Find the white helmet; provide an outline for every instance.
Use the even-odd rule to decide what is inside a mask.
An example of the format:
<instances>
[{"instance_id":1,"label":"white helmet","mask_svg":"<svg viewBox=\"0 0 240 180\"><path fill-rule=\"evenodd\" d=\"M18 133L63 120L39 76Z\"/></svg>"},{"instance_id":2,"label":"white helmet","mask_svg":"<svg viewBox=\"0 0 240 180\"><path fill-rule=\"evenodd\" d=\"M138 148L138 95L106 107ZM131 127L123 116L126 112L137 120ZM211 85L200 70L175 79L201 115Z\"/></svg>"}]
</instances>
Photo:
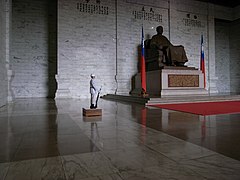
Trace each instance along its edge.
<instances>
[{"instance_id":1,"label":"white helmet","mask_svg":"<svg viewBox=\"0 0 240 180\"><path fill-rule=\"evenodd\" d=\"M91 74L91 77L95 77L95 74Z\"/></svg>"}]
</instances>

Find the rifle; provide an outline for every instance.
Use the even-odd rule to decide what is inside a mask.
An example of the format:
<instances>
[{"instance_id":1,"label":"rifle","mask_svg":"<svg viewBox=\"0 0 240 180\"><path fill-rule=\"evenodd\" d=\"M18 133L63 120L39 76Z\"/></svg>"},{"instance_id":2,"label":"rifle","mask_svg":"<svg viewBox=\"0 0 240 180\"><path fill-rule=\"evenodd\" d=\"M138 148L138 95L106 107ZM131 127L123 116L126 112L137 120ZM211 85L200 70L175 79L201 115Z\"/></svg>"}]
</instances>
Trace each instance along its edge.
<instances>
[{"instance_id":1,"label":"rifle","mask_svg":"<svg viewBox=\"0 0 240 180\"><path fill-rule=\"evenodd\" d=\"M96 100L96 104L95 108L97 108L97 105L100 93L102 87L101 87L98 92L98 94Z\"/></svg>"}]
</instances>

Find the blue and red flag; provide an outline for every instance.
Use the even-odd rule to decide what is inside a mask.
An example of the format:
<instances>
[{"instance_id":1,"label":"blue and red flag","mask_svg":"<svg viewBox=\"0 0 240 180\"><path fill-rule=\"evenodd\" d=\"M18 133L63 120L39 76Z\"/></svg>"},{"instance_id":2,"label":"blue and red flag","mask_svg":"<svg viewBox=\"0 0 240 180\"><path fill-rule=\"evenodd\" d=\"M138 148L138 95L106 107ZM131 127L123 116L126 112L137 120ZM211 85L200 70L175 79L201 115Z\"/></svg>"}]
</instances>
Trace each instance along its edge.
<instances>
[{"instance_id":1,"label":"blue and red flag","mask_svg":"<svg viewBox=\"0 0 240 180\"><path fill-rule=\"evenodd\" d=\"M144 36L143 25L142 27L142 33L141 48L141 79L142 93L146 93L146 77L145 62L145 55L144 40Z\"/></svg>"},{"instance_id":2,"label":"blue and red flag","mask_svg":"<svg viewBox=\"0 0 240 180\"><path fill-rule=\"evenodd\" d=\"M200 69L202 72L204 76L204 89L206 87L206 83L205 72L205 67L204 56L204 52L203 39L203 35L201 35L201 54L200 65Z\"/></svg>"}]
</instances>

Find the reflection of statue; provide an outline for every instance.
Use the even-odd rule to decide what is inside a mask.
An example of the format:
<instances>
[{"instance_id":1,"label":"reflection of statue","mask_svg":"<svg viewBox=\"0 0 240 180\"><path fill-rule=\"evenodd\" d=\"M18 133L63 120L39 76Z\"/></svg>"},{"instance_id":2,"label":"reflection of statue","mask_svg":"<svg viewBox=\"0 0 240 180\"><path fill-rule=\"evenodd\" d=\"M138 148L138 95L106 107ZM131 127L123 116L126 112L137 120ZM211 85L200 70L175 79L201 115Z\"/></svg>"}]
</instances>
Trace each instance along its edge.
<instances>
[{"instance_id":1,"label":"reflection of statue","mask_svg":"<svg viewBox=\"0 0 240 180\"><path fill-rule=\"evenodd\" d=\"M98 151L98 149L96 145L96 144L100 143L101 144L100 140L99 140L100 138L98 130L98 127L96 122L91 122L91 151L93 152Z\"/></svg>"},{"instance_id":2,"label":"reflection of statue","mask_svg":"<svg viewBox=\"0 0 240 180\"><path fill-rule=\"evenodd\" d=\"M165 65L170 66L184 66L184 63L188 61L184 47L180 45L181 46L176 46L172 45L170 41L164 36L162 35L163 31L163 26L159 26L155 29L157 30L157 34L153 36L151 40L146 40L145 42L146 52L146 56L147 70L151 70L158 69L161 67ZM155 65L153 65L158 67L156 67L148 68L148 63L155 63Z\"/></svg>"}]
</instances>

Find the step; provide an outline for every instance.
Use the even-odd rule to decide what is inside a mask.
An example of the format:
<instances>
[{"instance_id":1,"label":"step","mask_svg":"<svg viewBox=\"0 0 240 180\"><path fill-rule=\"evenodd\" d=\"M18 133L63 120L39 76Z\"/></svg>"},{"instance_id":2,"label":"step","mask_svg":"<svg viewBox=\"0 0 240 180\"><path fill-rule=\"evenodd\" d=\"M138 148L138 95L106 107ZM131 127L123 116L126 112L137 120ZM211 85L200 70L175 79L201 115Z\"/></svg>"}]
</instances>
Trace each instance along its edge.
<instances>
[{"instance_id":1,"label":"step","mask_svg":"<svg viewBox=\"0 0 240 180\"><path fill-rule=\"evenodd\" d=\"M146 104L146 105L161 104L179 103L196 102L210 102L223 101L227 101L240 100L240 95L230 95L228 96L202 96L190 97L186 97L182 98L178 97L172 98L174 97L165 98L167 97L161 98L150 98L150 99Z\"/></svg>"},{"instance_id":2,"label":"step","mask_svg":"<svg viewBox=\"0 0 240 180\"><path fill-rule=\"evenodd\" d=\"M100 98L111 100L123 101L128 102L138 103L142 104L146 104L148 102L149 98L144 98L139 96L138 98L138 96L124 95L122 95L108 94L103 96Z\"/></svg>"}]
</instances>

